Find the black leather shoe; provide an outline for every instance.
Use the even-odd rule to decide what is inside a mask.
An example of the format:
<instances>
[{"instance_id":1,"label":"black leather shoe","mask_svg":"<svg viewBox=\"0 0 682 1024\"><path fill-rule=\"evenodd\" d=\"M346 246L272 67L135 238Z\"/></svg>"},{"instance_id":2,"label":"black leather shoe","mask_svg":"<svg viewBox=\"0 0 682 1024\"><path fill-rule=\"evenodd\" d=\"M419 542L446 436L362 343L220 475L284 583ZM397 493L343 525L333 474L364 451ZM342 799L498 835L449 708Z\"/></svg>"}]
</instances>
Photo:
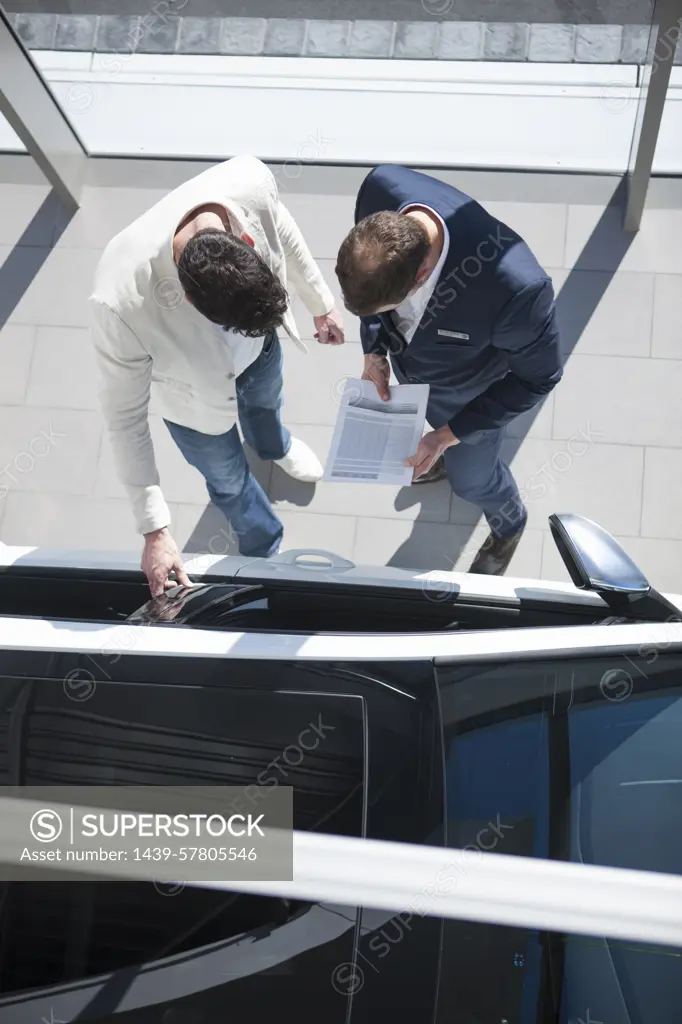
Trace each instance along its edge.
<instances>
[{"instance_id":1,"label":"black leather shoe","mask_svg":"<svg viewBox=\"0 0 682 1024\"><path fill-rule=\"evenodd\" d=\"M502 575L506 572L524 531L526 522L517 533L505 538L499 538L491 532L476 556L469 570L470 573L494 575Z\"/></svg>"},{"instance_id":2,"label":"black leather shoe","mask_svg":"<svg viewBox=\"0 0 682 1024\"><path fill-rule=\"evenodd\" d=\"M418 478L413 480L413 484L417 485L420 484L437 482L447 478L447 473L445 468L444 457L441 455L433 464L429 470L423 475Z\"/></svg>"}]
</instances>

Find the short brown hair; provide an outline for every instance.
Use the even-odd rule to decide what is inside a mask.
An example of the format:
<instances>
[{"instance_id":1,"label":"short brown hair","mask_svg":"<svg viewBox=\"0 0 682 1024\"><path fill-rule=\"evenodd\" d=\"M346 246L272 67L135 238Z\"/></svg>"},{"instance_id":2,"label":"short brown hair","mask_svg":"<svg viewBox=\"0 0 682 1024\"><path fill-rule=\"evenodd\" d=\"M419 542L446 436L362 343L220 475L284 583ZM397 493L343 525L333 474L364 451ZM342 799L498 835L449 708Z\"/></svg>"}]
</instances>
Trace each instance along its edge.
<instances>
[{"instance_id":1,"label":"short brown hair","mask_svg":"<svg viewBox=\"0 0 682 1024\"><path fill-rule=\"evenodd\" d=\"M396 307L405 299L414 286L418 271L429 251L429 242L427 232L415 218L395 212L381 211L365 218L354 227L341 245L337 260L336 273L340 283L346 308L360 316L371 315L384 306Z\"/></svg>"}]
</instances>

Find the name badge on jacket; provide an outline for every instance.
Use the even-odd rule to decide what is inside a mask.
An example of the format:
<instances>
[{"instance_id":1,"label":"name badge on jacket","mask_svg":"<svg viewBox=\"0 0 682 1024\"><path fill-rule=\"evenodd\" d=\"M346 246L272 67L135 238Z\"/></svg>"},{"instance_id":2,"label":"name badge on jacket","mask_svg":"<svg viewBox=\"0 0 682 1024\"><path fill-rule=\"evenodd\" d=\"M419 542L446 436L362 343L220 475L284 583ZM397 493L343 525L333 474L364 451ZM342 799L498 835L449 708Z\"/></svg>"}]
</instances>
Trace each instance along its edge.
<instances>
[{"instance_id":1,"label":"name badge on jacket","mask_svg":"<svg viewBox=\"0 0 682 1024\"><path fill-rule=\"evenodd\" d=\"M451 338L463 340L470 340L469 334L442 329L438 329L437 335Z\"/></svg>"}]
</instances>

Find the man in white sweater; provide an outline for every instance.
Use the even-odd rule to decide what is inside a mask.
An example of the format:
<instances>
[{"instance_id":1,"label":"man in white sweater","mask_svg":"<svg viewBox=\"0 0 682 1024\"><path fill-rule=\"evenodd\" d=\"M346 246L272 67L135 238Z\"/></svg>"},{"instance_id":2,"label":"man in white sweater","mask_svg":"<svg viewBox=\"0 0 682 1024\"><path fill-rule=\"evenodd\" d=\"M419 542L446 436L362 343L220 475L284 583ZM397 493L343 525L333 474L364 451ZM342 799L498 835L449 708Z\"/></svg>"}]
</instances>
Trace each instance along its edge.
<instances>
[{"instance_id":1,"label":"man in white sweater","mask_svg":"<svg viewBox=\"0 0 682 1024\"><path fill-rule=\"evenodd\" d=\"M241 553L256 557L276 554L282 537L283 527L247 465L236 421L237 415L246 441L264 459L273 460L297 480L316 481L323 472L316 455L281 424L282 358L277 331L281 326L293 343L305 351L290 308L287 287L290 280L314 320L317 340L322 343L343 344L343 327L332 296L293 219L279 199L275 178L262 162L250 156L240 156L216 166L180 186L112 240L98 265L91 303L94 340L102 378L102 404L119 476L129 495L139 532L145 537L142 565L154 596L178 582L189 585L179 551L169 531L170 516L160 485L147 416L151 394L183 456L203 474L211 500L223 511L237 535Z\"/></svg>"}]
</instances>

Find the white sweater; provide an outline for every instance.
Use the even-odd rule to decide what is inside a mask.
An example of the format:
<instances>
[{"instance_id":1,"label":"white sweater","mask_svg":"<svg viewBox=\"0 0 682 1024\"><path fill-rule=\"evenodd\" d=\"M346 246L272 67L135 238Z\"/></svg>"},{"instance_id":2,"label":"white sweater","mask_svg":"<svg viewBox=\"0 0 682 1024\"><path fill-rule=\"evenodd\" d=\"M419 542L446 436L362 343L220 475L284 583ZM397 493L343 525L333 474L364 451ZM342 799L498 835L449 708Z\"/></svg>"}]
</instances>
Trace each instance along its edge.
<instances>
[{"instance_id":1,"label":"white sweater","mask_svg":"<svg viewBox=\"0 0 682 1024\"><path fill-rule=\"evenodd\" d=\"M152 390L162 416L169 420L207 434L223 434L234 424L236 413L235 375L230 348L214 325L184 300L171 247L178 226L190 211L209 202L226 206L232 219L253 237L257 251L287 289L289 279L312 316L325 315L335 302L293 219L279 199L275 178L264 164L252 156L240 156L212 168L180 186L113 239L107 247L97 268L91 304L93 336L102 380L101 401L119 477L129 493L139 533L147 533L170 524L169 511L162 494L148 422L148 408ZM290 338L304 351L290 307L283 325Z\"/></svg>"}]
</instances>

